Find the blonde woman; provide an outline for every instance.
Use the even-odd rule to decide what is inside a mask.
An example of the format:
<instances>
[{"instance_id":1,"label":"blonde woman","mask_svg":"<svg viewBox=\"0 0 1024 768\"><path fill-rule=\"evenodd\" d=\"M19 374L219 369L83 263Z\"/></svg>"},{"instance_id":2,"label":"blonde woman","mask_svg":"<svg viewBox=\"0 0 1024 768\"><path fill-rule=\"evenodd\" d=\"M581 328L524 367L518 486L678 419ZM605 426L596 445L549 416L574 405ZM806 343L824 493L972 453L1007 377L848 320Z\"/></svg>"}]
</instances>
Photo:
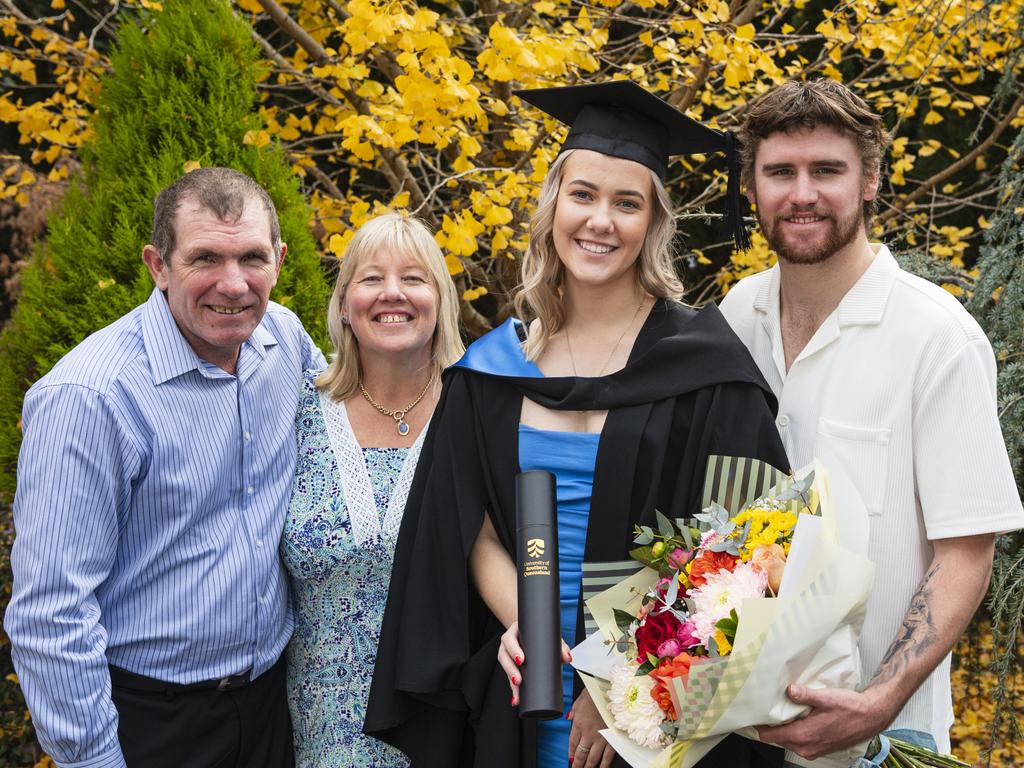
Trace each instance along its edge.
<instances>
[{"instance_id":1,"label":"blonde woman","mask_svg":"<svg viewBox=\"0 0 1024 768\"><path fill-rule=\"evenodd\" d=\"M295 621L294 635L287 649L287 684L298 766L325 768L336 766L406 766L408 760L397 750L362 734L363 719L390 575L395 542L415 468L440 390L440 372L463 353L457 322L458 299L441 252L426 227L414 218L388 212L364 224L355 234L344 255L328 311L329 332L336 351L327 370L306 372L304 393L296 419L298 459L282 542L283 558L291 580Z\"/></svg>"},{"instance_id":2,"label":"blonde woman","mask_svg":"<svg viewBox=\"0 0 1024 768\"><path fill-rule=\"evenodd\" d=\"M582 562L623 560L631 546L634 524L653 523L655 508L676 518L696 514L708 455L716 453L751 456L788 466L773 420L774 400L747 353L714 307L696 313L678 302L684 291L671 262L674 215L663 183L670 154L724 149L724 137L690 120L634 84L623 82L523 92L518 95L573 126L541 188L516 307L528 324L510 321L475 343L448 376L442 398L445 410L432 437L430 458L402 532L366 728L409 751L415 766L611 766L617 757L597 731L603 727L595 706L567 664L562 675L565 718L536 725L516 718L521 664L528 661L519 643L516 598L514 477L521 470L544 468L557 476L558 544L562 636L569 646L583 640L580 586ZM732 767L758 764L757 753L743 742L718 763ZM413 600L410 586L431 585Z\"/></svg>"}]
</instances>

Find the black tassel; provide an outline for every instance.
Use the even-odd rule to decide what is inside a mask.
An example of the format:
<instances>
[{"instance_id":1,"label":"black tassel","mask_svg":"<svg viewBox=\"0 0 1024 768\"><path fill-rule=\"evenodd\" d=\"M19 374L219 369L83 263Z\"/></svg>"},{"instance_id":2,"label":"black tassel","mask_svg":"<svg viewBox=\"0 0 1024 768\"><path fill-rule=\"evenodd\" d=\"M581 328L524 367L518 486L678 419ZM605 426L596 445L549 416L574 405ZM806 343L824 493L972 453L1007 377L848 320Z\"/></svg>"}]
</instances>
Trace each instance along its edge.
<instances>
[{"instance_id":1,"label":"black tassel","mask_svg":"<svg viewBox=\"0 0 1024 768\"><path fill-rule=\"evenodd\" d=\"M726 220L726 227L733 239L736 249L743 250L749 249L751 245L742 214L742 203L740 187L740 168L739 145L734 133L730 131L725 132L728 173L725 214Z\"/></svg>"}]
</instances>

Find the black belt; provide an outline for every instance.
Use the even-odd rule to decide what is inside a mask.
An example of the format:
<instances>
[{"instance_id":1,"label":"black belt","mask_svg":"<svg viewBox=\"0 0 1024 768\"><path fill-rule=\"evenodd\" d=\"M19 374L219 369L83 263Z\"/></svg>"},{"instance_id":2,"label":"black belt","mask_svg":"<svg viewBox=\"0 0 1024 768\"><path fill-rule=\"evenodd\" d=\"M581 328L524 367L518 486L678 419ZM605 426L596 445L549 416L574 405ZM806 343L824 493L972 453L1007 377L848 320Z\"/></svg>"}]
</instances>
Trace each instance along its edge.
<instances>
[{"instance_id":1,"label":"black belt","mask_svg":"<svg viewBox=\"0 0 1024 768\"><path fill-rule=\"evenodd\" d=\"M141 675L110 665L109 668L112 684L117 687L133 690L161 693L173 693L203 691L223 691L236 690L246 686L251 682L251 669L241 673L216 679L186 684L167 682Z\"/></svg>"}]
</instances>

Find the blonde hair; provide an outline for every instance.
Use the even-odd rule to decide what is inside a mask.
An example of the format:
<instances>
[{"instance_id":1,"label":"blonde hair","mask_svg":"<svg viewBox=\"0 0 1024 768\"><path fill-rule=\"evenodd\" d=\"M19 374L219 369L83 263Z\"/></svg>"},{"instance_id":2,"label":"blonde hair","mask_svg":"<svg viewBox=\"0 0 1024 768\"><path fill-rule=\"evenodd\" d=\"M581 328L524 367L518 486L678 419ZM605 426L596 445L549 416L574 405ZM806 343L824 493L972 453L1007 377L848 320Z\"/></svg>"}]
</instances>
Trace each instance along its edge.
<instances>
[{"instance_id":1,"label":"blonde hair","mask_svg":"<svg viewBox=\"0 0 1024 768\"><path fill-rule=\"evenodd\" d=\"M397 212L388 212L369 220L358 229L343 254L336 283L328 308L328 330L334 349L330 365L316 380L317 387L340 402L357 392L362 375L358 341L349 324L342 322L342 307L348 287L356 270L362 261L383 249L412 257L427 271L438 297L437 321L431 344L432 375L439 375L444 368L458 360L464 351L458 325L458 295L448 272L443 254L427 227L419 219Z\"/></svg>"},{"instance_id":2,"label":"blonde hair","mask_svg":"<svg viewBox=\"0 0 1024 768\"><path fill-rule=\"evenodd\" d=\"M567 159L576 150L567 150L560 155L552 165L543 181L535 210L530 221L529 245L522 261L522 283L514 299L515 311L524 322L537 317L540 326L531 333L523 348L528 359L535 360L542 354L551 337L563 327L565 319L562 297L565 269L555 249L553 237L553 223L564 166ZM674 268L672 246L676 225L670 198L660 178L649 169L656 201L652 209L651 220L638 258L637 283L640 289L655 297L680 300L685 290Z\"/></svg>"}]
</instances>

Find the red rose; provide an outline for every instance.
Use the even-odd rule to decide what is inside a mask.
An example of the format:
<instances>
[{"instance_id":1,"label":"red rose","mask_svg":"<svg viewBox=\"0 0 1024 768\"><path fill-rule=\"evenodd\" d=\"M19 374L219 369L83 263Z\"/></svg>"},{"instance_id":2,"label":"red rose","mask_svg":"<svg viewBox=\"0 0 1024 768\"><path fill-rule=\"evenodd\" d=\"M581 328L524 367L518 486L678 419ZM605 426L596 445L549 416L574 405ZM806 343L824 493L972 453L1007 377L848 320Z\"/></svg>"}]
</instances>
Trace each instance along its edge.
<instances>
[{"instance_id":1,"label":"red rose","mask_svg":"<svg viewBox=\"0 0 1024 768\"><path fill-rule=\"evenodd\" d=\"M635 636L639 663L646 661L648 652L657 658L659 645L670 639L675 639L681 623L671 612L666 611L658 613L649 613L636 631Z\"/></svg>"},{"instance_id":2,"label":"red rose","mask_svg":"<svg viewBox=\"0 0 1024 768\"><path fill-rule=\"evenodd\" d=\"M706 583L705 574L710 573L717 573L722 569L732 572L739 561L737 557L725 552L716 552L709 550L703 550L698 557L694 558L690 565L689 580L693 587L700 587Z\"/></svg>"}]
</instances>

